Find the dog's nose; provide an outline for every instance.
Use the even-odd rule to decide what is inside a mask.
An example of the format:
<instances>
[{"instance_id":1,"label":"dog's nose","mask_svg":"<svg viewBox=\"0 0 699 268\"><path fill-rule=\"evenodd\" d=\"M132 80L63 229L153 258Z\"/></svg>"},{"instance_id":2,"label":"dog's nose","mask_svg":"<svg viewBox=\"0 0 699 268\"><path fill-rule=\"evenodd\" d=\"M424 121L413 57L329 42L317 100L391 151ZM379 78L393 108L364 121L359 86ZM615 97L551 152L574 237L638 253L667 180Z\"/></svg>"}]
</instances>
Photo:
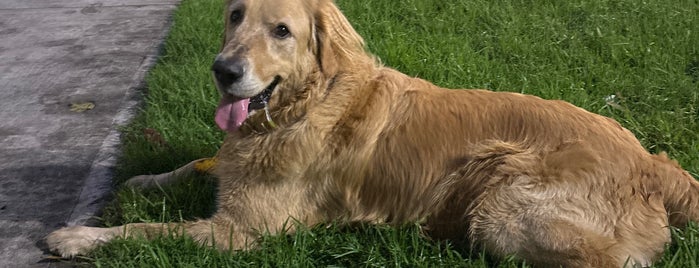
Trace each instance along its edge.
<instances>
[{"instance_id":1,"label":"dog's nose","mask_svg":"<svg viewBox=\"0 0 699 268\"><path fill-rule=\"evenodd\" d=\"M212 69L214 73L216 79L224 86L228 86L238 81L244 74L244 67L242 61L238 60L226 60L216 59L213 64Z\"/></svg>"}]
</instances>

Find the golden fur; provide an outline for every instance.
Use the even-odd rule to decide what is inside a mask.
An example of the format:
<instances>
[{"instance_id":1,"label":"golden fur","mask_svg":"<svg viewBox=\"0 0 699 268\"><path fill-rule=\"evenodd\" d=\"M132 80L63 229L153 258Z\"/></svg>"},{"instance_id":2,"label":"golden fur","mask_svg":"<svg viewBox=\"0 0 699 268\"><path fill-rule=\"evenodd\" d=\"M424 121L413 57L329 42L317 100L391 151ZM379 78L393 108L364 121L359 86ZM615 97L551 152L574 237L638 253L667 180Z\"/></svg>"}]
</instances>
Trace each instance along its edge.
<instances>
[{"instance_id":1,"label":"golden fur","mask_svg":"<svg viewBox=\"0 0 699 268\"><path fill-rule=\"evenodd\" d=\"M50 249L66 257L80 254L118 235L159 235L165 226L207 244L215 237L215 246L222 249L245 249L257 238L259 229L277 232L290 217L308 225L331 221L386 223L422 222L427 233L436 238L463 239L498 256L512 254L541 266L588 267L618 267L628 264L650 265L670 240L669 225L682 227L690 220L699 220L699 183L665 155L650 155L639 143L633 134L611 119L585 111L563 101L546 100L533 96L477 90L447 90L382 66L365 51L362 39L330 0L282 1L234 0L227 3L226 19L234 9L243 8L245 14L237 26L227 20L225 38L219 58L242 57L253 66L247 71L260 85L239 89L257 93L278 75L281 80L270 100L271 117L278 127L272 128L262 111L251 114L239 130L229 134L216 157L217 161L211 172L220 180L217 213L208 219L178 224L132 224L111 228L69 227L52 233L47 239ZM163 183L183 172L191 171L196 161L172 173L133 178L132 185ZM289 27L290 38L275 38L268 33L280 22Z\"/></svg>"}]
</instances>

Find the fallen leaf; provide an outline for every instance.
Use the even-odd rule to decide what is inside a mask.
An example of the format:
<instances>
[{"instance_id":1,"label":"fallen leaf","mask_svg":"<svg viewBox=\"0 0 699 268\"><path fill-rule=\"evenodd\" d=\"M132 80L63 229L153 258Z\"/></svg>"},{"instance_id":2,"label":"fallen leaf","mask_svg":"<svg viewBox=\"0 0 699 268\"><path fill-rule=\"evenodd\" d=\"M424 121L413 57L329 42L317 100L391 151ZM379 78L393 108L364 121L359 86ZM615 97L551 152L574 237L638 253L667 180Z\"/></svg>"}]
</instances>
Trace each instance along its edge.
<instances>
[{"instance_id":1,"label":"fallen leaf","mask_svg":"<svg viewBox=\"0 0 699 268\"><path fill-rule=\"evenodd\" d=\"M210 158L207 158L199 160L200 161L195 162L194 166L196 171L202 174L208 174L211 169L216 165L217 161L218 160L214 157Z\"/></svg>"},{"instance_id":2,"label":"fallen leaf","mask_svg":"<svg viewBox=\"0 0 699 268\"><path fill-rule=\"evenodd\" d=\"M75 112L84 112L88 110L92 110L95 106L95 104L91 102L84 102L82 103L71 103L70 107L70 111Z\"/></svg>"},{"instance_id":3,"label":"fallen leaf","mask_svg":"<svg viewBox=\"0 0 699 268\"><path fill-rule=\"evenodd\" d=\"M145 138L148 142L157 144L161 146L166 146L168 145L164 138L163 139L162 134L155 129L151 128L144 128L143 130L143 134Z\"/></svg>"}]
</instances>

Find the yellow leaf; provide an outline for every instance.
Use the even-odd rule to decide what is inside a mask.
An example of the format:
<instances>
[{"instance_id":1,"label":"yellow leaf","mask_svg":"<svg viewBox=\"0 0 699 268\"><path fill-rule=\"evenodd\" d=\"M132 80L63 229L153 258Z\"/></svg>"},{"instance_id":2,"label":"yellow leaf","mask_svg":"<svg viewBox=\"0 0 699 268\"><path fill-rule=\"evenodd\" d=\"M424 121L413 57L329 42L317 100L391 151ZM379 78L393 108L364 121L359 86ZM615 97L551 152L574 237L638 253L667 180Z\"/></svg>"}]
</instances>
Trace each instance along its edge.
<instances>
[{"instance_id":1,"label":"yellow leaf","mask_svg":"<svg viewBox=\"0 0 699 268\"><path fill-rule=\"evenodd\" d=\"M194 165L195 170L200 173L204 173L204 174L208 173L211 168L217 163L217 161L215 157L211 157L213 158L206 158L196 162Z\"/></svg>"},{"instance_id":2,"label":"yellow leaf","mask_svg":"<svg viewBox=\"0 0 699 268\"><path fill-rule=\"evenodd\" d=\"M84 102L82 103L71 103L70 107L70 111L77 112L85 112L85 111L93 109L95 106L95 104L91 102Z\"/></svg>"}]
</instances>

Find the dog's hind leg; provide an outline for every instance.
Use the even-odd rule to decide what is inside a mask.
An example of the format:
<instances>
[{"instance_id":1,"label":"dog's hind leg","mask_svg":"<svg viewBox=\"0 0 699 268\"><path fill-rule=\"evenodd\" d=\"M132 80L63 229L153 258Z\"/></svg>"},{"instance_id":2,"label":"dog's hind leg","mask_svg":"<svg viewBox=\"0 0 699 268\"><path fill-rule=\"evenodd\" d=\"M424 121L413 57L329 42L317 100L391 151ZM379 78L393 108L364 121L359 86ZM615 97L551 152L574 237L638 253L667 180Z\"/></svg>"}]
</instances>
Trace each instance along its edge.
<instances>
[{"instance_id":1,"label":"dog's hind leg","mask_svg":"<svg viewBox=\"0 0 699 268\"><path fill-rule=\"evenodd\" d=\"M468 228L468 239L472 244L500 257L514 255L530 263L544 267L619 267L624 263L607 250L615 245L615 238L602 235L599 228L595 225L585 223L584 213L576 204L588 202L580 199L579 190L572 186L570 181L560 178L551 178L546 165L546 156L518 144L494 140L474 145L469 151L472 155L466 165L452 175L461 177L453 187L457 189L455 197L463 196L467 198L454 199L449 207L454 207L460 204L468 205L463 216ZM577 152L576 156L579 161L589 160L594 161L593 157L586 156L577 148L568 146L562 150ZM476 193L469 197L464 193ZM559 154L554 157L567 157Z\"/></svg>"},{"instance_id":2,"label":"dog's hind leg","mask_svg":"<svg viewBox=\"0 0 699 268\"><path fill-rule=\"evenodd\" d=\"M55 253L65 258L69 258L78 255L84 255L98 246L106 243L116 238L134 238L141 237L147 239L152 239L162 236L168 236L179 237L185 235L204 245L214 246L221 250L245 248L249 242L254 242L255 235L249 230L236 230L231 222L221 220L212 219L178 223L135 223L109 228L78 226L66 227L53 232L47 236L45 240L50 251Z\"/></svg>"},{"instance_id":3,"label":"dog's hind leg","mask_svg":"<svg viewBox=\"0 0 699 268\"><path fill-rule=\"evenodd\" d=\"M641 265L649 265L669 240L667 222L660 195L634 189L630 180L625 184L626 188L619 188L603 177L608 173L597 172L598 161L594 152L586 149L585 145L572 143L541 155L525 150L518 149L516 144L507 147L505 143L490 143L474 150L479 154L469 165L477 165L491 168L464 171L464 181L485 176L490 177L483 184L484 188L480 195L473 200L467 214L470 241L489 252L499 256L514 255L538 266L547 267L616 267Z\"/></svg>"},{"instance_id":4,"label":"dog's hind leg","mask_svg":"<svg viewBox=\"0 0 699 268\"><path fill-rule=\"evenodd\" d=\"M616 242L613 238L602 236L590 230L585 229L573 222L561 219L554 219L546 217L539 217L525 216L517 221L504 220L487 214L479 214L474 219L470 231L471 241L488 252L501 257L512 255L538 267L622 267L626 263L626 259L621 259L614 255L613 248Z\"/></svg>"},{"instance_id":5,"label":"dog's hind leg","mask_svg":"<svg viewBox=\"0 0 699 268\"><path fill-rule=\"evenodd\" d=\"M668 229L662 226L661 214L654 214L649 210L643 211L648 217L640 215L636 219L622 218L610 232L603 231L587 218L570 219L567 211L527 205L521 198L517 203L504 204L508 201L498 198L499 205L491 203L477 208L471 213L470 240L490 252L500 256L513 255L539 267L648 267L662 252L666 244L670 242L670 234ZM492 199L485 202L492 202L497 199ZM633 219L637 222L627 222Z\"/></svg>"},{"instance_id":6,"label":"dog's hind leg","mask_svg":"<svg viewBox=\"0 0 699 268\"><path fill-rule=\"evenodd\" d=\"M546 267L621 267L625 260L621 260L612 250L617 242L613 236L604 236L595 226L584 221L569 220L567 216L574 216L577 212L571 212L572 205L566 204L565 198L559 199L554 195L540 194L529 191L536 186L526 184L512 185L493 185L482 197L477 200L477 205L469 212L469 240L476 246L501 257L513 255L537 266ZM552 198L551 202L542 199Z\"/></svg>"},{"instance_id":7,"label":"dog's hind leg","mask_svg":"<svg viewBox=\"0 0 699 268\"><path fill-rule=\"evenodd\" d=\"M170 172L152 175L140 175L131 178L125 182L126 186L134 188L149 188L157 186L162 186L170 184L176 181L180 178L182 178L196 174L208 174L211 169L216 163L216 158L204 158L195 160L175 170Z\"/></svg>"}]
</instances>

